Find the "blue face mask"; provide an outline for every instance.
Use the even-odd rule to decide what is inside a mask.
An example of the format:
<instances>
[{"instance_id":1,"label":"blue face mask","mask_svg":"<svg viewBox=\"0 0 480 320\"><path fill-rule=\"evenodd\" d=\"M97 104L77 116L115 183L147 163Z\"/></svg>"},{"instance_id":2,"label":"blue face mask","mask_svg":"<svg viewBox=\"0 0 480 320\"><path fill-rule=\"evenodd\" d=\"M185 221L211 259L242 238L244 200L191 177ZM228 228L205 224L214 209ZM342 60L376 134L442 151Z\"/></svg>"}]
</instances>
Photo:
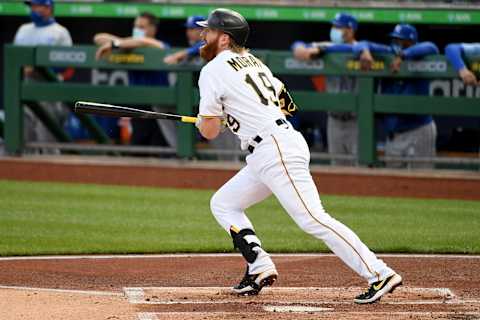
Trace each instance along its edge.
<instances>
[{"instance_id":1,"label":"blue face mask","mask_svg":"<svg viewBox=\"0 0 480 320\"><path fill-rule=\"evenodd\" d=\"M331 28L330 33L330 40L335 44L340 44L344 43L343 34L342 30L341 30L337 28Z\"/></svg>"},{"instance_id":2,"label":"blue face mask","mask_svg":"<svg viewBox=\"0 0 480 320\"><path fill-rule=\"evenodd\" d=\"M30 16L31 19L35 26L40 27L48 26L49 25L55 22L54 18L50 17L51 18L46 19L36 11L31 11Z\"/></svg>"},{"instance_id":3,"label":"blue face mask","mask_svg":"<svg viewBox=\"0 0 480 320\"><path fill-rule=\"evenodd\" d=\"M145 30L142 30L144 29L134 27L132 33L132 37L135 38L144 38L145 36Z\"/></svg>"}]
</instances>

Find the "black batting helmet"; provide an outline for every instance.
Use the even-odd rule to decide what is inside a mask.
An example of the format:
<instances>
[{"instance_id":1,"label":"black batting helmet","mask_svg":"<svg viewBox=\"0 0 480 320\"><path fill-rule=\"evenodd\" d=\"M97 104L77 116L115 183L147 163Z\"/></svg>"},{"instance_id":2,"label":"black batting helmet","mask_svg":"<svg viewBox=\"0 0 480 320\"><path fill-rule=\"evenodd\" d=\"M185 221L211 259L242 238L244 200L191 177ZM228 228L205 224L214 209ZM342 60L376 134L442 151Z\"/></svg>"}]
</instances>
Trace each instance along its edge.
<instances>
[{"instance_id":1,"label":"black batting helmet","mask_svg":"<svg viewBox=\"0 0 480 320\"><path fill-rule=\"evenodd\" d=\"M220 30L230 35L233 39L238 45L244 46L247 40L249 33L249 26L247 22L243 16L237 12L229 9L222 8L218 8L211 12L208 17L207 21L200 21L196 23L200 26Z\"/></svg>"}]
</instances>

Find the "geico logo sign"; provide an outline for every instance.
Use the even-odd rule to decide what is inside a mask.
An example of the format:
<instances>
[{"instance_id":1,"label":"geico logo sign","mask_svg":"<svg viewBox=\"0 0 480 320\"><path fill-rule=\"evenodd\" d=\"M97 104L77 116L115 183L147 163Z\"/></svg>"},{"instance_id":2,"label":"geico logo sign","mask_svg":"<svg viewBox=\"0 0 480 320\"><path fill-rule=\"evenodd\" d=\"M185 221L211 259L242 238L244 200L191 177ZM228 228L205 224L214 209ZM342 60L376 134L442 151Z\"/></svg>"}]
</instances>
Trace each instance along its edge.
<instances>
[{"instance_id":1,"label":"geico logo sign","mask_svg":"<svg viewBox=\"0 0 480 320\"><path fill-rule=\"evenodd\" d=\"M324 61L322 60L317 60L306 62L300 61L293 58L289 58L285 60L285 67L288 69L315 69L319 70L324 69Z\"/></svg>"},{"instance_id":2,"label":"geico logo sign","mask_svg":"<svg viewBox=\"0 0 480 320\"><path fill-rule=\"evenodd\" d=\"M447 69L447 63L444 61L421 61L419 62L409 62L407 65L407 70L413 72L445 72Z\"/></svg>"},{"instance_id":3,"label":"geico logo sign","mask_svg":"<svg viewBox=\"0 0 480 320\"><path fill-rule=\"evenodd\" d=\"M62 51L54 50L49 52L49 60L52 62L62 62L81 63L85 63L87 58L87 56L86 52L82 51Z\"/></svg>"}]
</instances>

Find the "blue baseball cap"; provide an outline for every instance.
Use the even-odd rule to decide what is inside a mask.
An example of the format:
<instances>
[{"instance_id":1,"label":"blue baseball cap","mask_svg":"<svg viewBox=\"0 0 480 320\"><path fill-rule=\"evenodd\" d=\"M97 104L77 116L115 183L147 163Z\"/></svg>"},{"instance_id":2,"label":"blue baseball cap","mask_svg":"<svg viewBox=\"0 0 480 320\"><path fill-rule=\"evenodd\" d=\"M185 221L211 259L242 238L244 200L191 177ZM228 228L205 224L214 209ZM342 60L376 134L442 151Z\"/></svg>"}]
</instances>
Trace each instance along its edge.
<instances>
[{"instance_id":1,"label":"blue baseball cap","mask_svg":"<svg viewBox=\"0 0 480 320\"><path fill-rule=\"evenodd\" d=\"M197 23L197 22L206 20L204 16L197 15L193 15L188 17L184 25L186 28L190 28L192 29L197 28L201 28Z\"/></svg>"},{"instance_id":2,"label":"blue baseball cap","mask_svg":"<svg viewBox=\"0 0 480 320\"><path fill-rule=\"evenodd\" d=\"M30 6L33 5L41 5L53 7L54 3L53 0L27 0L23 2L25 3L25 4Z\"/></svg>"},{"instance_id":3,"label":"blue baseball cap","mask_svg":"<svg viewBox=\"0 0 480 320\"><path fill-rule=\"evenodd\" d=\"M388 35L392 38L400 39L405 40L409 40L415 42L419 41L418 40L418 35L417 31L415 27L409 24L400 24L396 25L393 31Z\"/></svg>"},{"instance_id":4,"label":"blue baseball cap","mask_svg":"<svg viewBox=\"0 0 480 320\"><path fill-rule=\"evenodd\" d=\"M337 13L335 17L331 22L333 26L341 28L350 28L354 30L356 30L358 26L358 23L355 17L349 14L343 13Z\"/></svg>"}]
</instances>

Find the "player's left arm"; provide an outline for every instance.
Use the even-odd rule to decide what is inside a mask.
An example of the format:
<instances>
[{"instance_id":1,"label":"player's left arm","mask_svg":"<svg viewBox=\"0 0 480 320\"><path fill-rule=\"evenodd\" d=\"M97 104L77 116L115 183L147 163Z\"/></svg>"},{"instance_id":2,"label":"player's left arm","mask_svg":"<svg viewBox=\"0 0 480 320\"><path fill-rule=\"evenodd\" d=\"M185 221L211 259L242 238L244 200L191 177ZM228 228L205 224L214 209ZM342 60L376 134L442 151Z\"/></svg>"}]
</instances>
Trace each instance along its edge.
<instances>
[{"instance_id":1,"label":"player's left arm","mask_svg":"<svg viewBox=\"0 0 480 320\"><path fill-rule=\"evenodd\" d=\"M191 58L199 56L200 48L204 43L205 42L199 42L186 49L177 52L169 55L164 58L164 62L168 64L174 64L179 63L188 59Z\"/></svg>"},{"instance_id":2,"label":"player's left arm","mask_svg":"<svg viewBox=\"0 0 480 320\"><path fill-rule=\"evenodd\" d=\"M290 116L290 117L294 116L298 109L297 105L294 103L293 99L288 91L285 86L286 85L283 85L280 91L278 98L279 102L279 106L281 110L286 116Z\"/></svg>"},{"instance_id":3,"label":"player's left arm","mask_svg":"<svg viewBox=\"0 0 480 320\"><path fill-rule=\"evenodd\" d=\"M297 112L298 108L294 102L284 83L273 75L269 69L268 71L269 75L271 80L272 80L272 84L275 90L281 111L287 116L293 116Z\"/></svg>"},{"instance_id":4,"label":"player's left arm","mask_svg":"<svg viewBox=\"0 0 480 320\"><path fill-rule=\"evenodd\" d=\"M406 49L402 50L401 54L402 58L407 59L415 59L422 58L428 55L432 55L440 53L439 52L438 48L434 43L430 42L423 42L416 44Z\"/></svg>"},{"instance_id":5,"label":"player's left arm","mask_svg":"<svg viewBox=\"0 0 480 320\"><path fill-rule=\"evenodd\" d=\"M75 69L71 67L63 68L53 67L55 68L52 68L56 74L57 79L61 81L69 80L73 77L75 73ZM56 45L62 46L66 46L70 47L74 44L73 43L70 33L67 28L61 28L62 31Z\"/></svg>"}]
</instances>

